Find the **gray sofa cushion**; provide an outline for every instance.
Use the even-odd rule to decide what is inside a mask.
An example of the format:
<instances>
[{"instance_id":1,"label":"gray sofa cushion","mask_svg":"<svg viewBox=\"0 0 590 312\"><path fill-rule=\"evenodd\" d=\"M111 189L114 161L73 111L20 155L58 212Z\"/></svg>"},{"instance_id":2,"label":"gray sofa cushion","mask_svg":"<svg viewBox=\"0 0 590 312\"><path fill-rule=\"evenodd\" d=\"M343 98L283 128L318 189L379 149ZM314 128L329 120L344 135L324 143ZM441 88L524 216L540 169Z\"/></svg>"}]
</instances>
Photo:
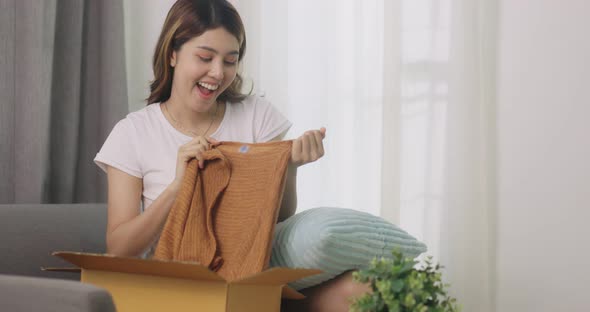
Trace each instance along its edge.
<instances>
[{"instance_id":1,"label":"gray sofa cushion","mask_svg":"<svg viewBox=\"0 0 590 312\"><path fill-rule=\"evenodd\" d=\"M72 266L66 262L51 255L53 251L59 250L93 252L102 253L106 251L105 242L106 225L107 215L106 204L18 204L14 205L0 205L0 274L7 274L48 277L79 280L79 274L62 272L44 272L39 269L43 266L58 267Z\"/></svg>"},{"instance_id":2,"label":"gray sofa cushion","mask_svg":"<svg viewBox=\"0 0 590 312\"><path fill-rule=\"evenodd\" d=\"M79 282L61 280L57 279L38 278L6 275L0 275L0 311L22 312L37 311L82 312L112 312L116 311L111 295L104 289L87 284L83 284Z\"/></svg>"}]
</instances>

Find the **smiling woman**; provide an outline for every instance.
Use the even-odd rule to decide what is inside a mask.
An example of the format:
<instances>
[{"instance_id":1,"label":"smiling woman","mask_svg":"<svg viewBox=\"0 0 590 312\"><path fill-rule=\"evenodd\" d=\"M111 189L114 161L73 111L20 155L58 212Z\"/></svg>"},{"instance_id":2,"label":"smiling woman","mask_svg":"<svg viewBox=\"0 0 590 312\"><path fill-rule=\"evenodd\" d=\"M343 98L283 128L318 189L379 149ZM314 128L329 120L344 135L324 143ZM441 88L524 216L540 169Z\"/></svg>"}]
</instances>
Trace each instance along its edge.
<instances>
[{"instance_id":1,"label":"smiling woman","mask_svg":"<svg viewBox=\"0 0 590 312\"><path fill-rule=\"evenodd\" d=\"M243 24L236 10L229 2L221 0L177 0L169 11L157 43L153 59L154 78L151 84L146 107L131 113L116 125L95 158L96 164L108 174L108 202L107 251L114 255L152 257L175 198L178 194L189 162L196 159L200 168L204 167L204 153L223 141L258 143L281 140L292 125L275 107L263 98L240 93L242 80L238 72L239 65L245 54L246 40ZM296 184L297 168L323 158L326 128L306 131L292 142L284 193L279 207L278 222L283 221L295 213L297 203ZM324 310L325 305L347 311L347 296L367 288L353 286L349 272L308 293L308 302L299 302Z\"/></svg>"}]
</instances>

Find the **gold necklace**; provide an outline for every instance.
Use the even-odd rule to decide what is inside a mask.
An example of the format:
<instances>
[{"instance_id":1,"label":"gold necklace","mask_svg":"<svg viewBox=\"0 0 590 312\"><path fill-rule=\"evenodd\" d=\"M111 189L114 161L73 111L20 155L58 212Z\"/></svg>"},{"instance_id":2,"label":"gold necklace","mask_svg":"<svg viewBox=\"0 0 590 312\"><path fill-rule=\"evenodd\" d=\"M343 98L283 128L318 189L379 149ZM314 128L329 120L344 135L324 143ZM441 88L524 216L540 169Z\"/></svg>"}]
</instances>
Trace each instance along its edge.
<instances>
[{"instance_id":1,"label":"gold necklace","mask_svg":"<svg viewBox=\"0 0 590 312\"><path fill-rule=\"evenodd\" d=\"M174 117L168 109L167 107L167 103L163 104L165 112L169 115L175 126L185 132L187 132L191 134L196 137L196 136L200 135L196 132L192 130L186 128L181 125ZM205 136L210 129L213 123L216 118L217 112L219 108L219 103L216 103L216 107L215 111L212 115L211 122L210 122L208 127L207 128L200 136Z\"/></svg>"}]
</instances>

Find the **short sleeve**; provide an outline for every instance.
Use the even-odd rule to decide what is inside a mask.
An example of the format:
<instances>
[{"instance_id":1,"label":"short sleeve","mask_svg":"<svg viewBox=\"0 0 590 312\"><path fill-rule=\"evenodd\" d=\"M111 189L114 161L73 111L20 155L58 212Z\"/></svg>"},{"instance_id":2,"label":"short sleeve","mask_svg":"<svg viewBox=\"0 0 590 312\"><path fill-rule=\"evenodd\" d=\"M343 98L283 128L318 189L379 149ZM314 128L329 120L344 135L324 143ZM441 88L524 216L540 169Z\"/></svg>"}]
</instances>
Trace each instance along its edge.
<instances>
[{"instance_id":1,"label":"short sleeve","mask_svg":"<svg viewBox=\"0 0 590 312\"><path fill-rule=\"evenodd\" d=\"M107 165L113 167L131 175L139 178L143 177L139 161L137 149L137 138L135 129L131 121L127 117L117 123L107 138L102 147L95 157L94 162L106 173Z\"/></svg>"},{"instance_id":2,"label":"short sleeve","mask_svg":"<svg viewBox=\"0 0 590 312\"><path fill-rule=\"evenodd\" d=\"M291 127L292 123L277 109L269 102L265 98L257 97L255 101L254 114L255 142L267 142L287 131Z\"/></svg>"}]
</instances>

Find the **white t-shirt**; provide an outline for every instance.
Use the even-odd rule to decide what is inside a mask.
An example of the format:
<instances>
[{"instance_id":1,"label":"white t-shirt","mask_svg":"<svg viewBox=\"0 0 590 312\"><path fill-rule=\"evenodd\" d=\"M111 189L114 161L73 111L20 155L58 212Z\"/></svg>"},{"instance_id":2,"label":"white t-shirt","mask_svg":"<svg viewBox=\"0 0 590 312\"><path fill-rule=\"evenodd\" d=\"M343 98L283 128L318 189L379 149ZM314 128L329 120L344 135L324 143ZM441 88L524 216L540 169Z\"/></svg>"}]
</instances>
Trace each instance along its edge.
<instances>
[{"instance_id":1,"label":"white t-shirt","mask_svg":"<svg viewBox=\"0 0 590 312\"><path fill-rule=\"evenodd\" d=\"M164 116L159 103L149 105L144 108L129 114L123 119L117 123L94 159L95 163L106 172L106 164L136 177L143 179L142 204L142 211L149 208L151 204L173 180L175 176L177 153L180 146L189 142L192 138L176 130ZM241 102L227 104L225 113L217 130L209 136L219 141L232 141L248 143L267 142L288 130L292 125L279 111L263 98L255 96L249 96Z\"/></svg>"}]
</instances>

